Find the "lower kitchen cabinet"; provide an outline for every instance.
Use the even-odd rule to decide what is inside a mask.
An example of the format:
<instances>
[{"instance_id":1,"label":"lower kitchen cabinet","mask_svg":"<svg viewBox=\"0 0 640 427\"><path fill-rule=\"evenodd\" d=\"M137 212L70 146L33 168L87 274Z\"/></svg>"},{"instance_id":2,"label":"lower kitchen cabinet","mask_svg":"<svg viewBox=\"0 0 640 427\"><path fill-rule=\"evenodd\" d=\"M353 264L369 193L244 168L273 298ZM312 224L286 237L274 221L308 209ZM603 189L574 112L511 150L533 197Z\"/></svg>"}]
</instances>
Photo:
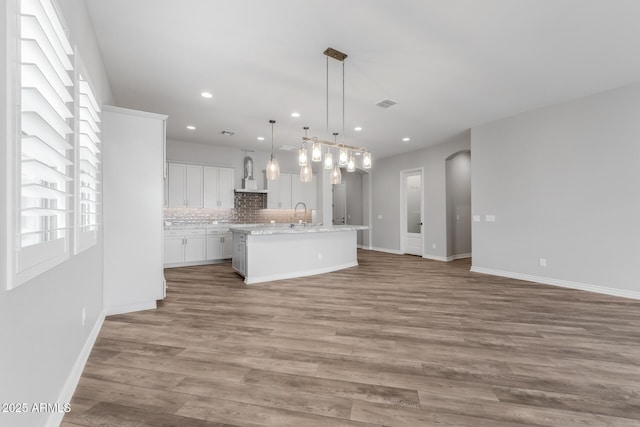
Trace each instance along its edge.
<instances>
[{"instance_id":1,"label":"lower kitchen cabinet","mask_svg":"<svg viewBox=\"0 0 640 427\"><path fill-rule=\"evenodd\" d=\"M231 258L233 254L233 250L232 233L222 233L210 231L207 235L206 256L207 260L211 261Z\"/></svg>"},{"instance_id":2,"label":"lower kitchen cabinet","mask_svg":"<svg viewBox=\"0 0 640 427\"><path fill-rule=\"evenodd\" d=\"M208 230L204 229L180 230L165 230L164 247L164 268L192 265L205 264L225 259L230 259L233 254L233 249L232 234L225 230Z\"/></svg>"}]
</instances>

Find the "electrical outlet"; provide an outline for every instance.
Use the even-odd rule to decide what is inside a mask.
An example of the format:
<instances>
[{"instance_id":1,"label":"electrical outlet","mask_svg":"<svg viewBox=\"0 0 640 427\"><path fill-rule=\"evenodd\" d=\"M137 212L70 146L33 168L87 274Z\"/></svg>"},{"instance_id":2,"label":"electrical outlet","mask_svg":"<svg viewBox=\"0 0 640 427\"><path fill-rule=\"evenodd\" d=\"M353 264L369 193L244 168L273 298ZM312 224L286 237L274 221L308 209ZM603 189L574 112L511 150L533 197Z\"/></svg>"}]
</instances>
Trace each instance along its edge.
<instances>
[{"instance_id":1,"label":"electrical outlet","mask_svg":"<svg viewBox=\"0 0 640 427\"><path fill-rule=\"evenodd\" d=\"M436 249L436 243L433 243L432 245L432 249Z\"/></svg>"},{"instance_id":2,"label":"electrical outlet","mask_svg":"<svg viewBox=\"0 0 640 427\"><path fill-rule=\"evenodd\" d=\"M377 215L378 220L382 220L383 216L379 214L378 217Z\"/></svg>"},{"instance_id":3,"label":"electrical outlet","mask_svg":"<svg viewBox=\"0 0 640 427\"><path fill-rule=\"evenodd\" d=\"M540 258L539 261L539 266L542 267L546 267L547 265L547 259L545 258Z\"/></svg>"},{"instance_id":4,"label":"electrical outlet","mask_svg":"<svg viewBox=\"0 0 640 427\"><path fill-rule=\"evenodd\" d=\"M82 324L84 327L86 320L86 309L84 306L82 309Z\"/></svg>"},{"instance_id":5,"label":"electrical outlet","mask_svg":"<svg viewBox=\"0 0 640 427\"><path fill-rule=\"evenodd\" d=\"M321 252L318 252L317 256L318 260L322 260L323 256Z\"/></svg>"}]
</instances>

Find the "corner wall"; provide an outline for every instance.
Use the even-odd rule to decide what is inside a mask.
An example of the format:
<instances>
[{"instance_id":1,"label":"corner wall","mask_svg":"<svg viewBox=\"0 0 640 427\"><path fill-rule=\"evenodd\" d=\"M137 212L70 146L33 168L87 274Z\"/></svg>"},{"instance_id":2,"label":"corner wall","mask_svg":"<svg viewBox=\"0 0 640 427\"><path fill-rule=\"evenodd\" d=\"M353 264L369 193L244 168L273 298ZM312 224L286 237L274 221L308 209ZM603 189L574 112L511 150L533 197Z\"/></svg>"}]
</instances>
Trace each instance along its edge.
<instances>
[{"instance_id":1,"label":"corner wall","mask_svg":"<svg viewBox=\"0 0 640 427\"><path fill-rule=\"evenodd\" d=\"M445 162L448 157L457 152L470 149L470 135L468 131L454 137L442 144L395 156L380 159L374 163L371 176L372 196L372 210L371 223L372 229L371 248L395 252L400 251L400 172L404 170L424 167L424 224L423 228L424 244L424 257L445 260L447 256L446 183L446 173Z\"/></svg>"},{"instance_id":2,"label":"corner wall","mask_svg":"<svg viewBox=\"0 0 640 427\"><path fill-rule=\"evenodd\" d=\"M481 222L472 223L473 270L483 272L618 295L640 298L640 284L637 273L637 265L640 258L640 198L639 194L640 174L640 84L635 84L573 101L529 112L471 129L471 145L473 154L472 195L473 214L481 216ZM495 215L495 222L486 222L486 215ZM546 267L540 266L540 258L546 259Z\"/></svg>"}]
</instances>

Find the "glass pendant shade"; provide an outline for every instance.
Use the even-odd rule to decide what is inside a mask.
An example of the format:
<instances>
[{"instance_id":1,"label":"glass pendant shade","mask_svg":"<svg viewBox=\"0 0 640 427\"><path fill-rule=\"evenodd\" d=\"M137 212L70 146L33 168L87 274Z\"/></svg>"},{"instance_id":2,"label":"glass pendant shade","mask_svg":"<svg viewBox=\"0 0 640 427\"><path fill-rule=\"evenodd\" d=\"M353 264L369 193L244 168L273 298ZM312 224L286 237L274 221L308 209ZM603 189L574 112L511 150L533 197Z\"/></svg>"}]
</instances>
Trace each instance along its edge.
<instances>
[{"instance_id":1,"label":"glass pendant shade","mask_svg":"<svg viewBox=\"0 0 640 427\"><path fill-rule=\"evenodd\" d=\"M341 182L341 173L340 169L337 164L336 164L330 174L330 183L333 184L340 184Z\"/></svg>"},{"instance_id":2,"label":"glass pendant shade","mask_svg":"<svg viewBox=\"0 0 640 427\"><path fill-rule=\"evenodd\" d=\"M324 159L324 168L327 169L332 169L333 167L333 159L332 154L328 148Z\"/></svg>"},{"instance_id":3,"label":"glass pendant shade","mask_svg":"<svg viewBox=\"0 0 640 427\"><path fill-rule=\"evenodd\" d=\"M280 174L280 170L278 162L276 158L272 155L270 159L267 164L266 171L266 176L268 180L276 180L278 179Z\"/></svg>"},{"instance_id":4,"label":"glass pendant shade","mask_svg":"<svg viewBox=\"0 0 640 427\"><path fill-rule=\"evenodd\" d=\"M353 155L351 155L348 157L347 166L347 171L350 172L354 172L355 170L355 159Z\"/></svg>"},{"instance_id":5,"label":"glass pendant shade","mask_svg":"<svg viewBox=\"0 0 640 427\"><path fill-rule=\"evenodd\" d=\"M312 182L312 168L307 164L308 165L301 166L300 169L300 180L301 182L306 183Z\"/></svg>"},{"instance_id":6,"label":"glass pendant shade","mask_svg":"<svg viewBox=\"0 0 640 427\"><path fill-rule=\"evenodd\" d=\"M320 162L322 159L322 155L321 144L317 142L316 142L312 144L312 161L315 162Z\"/></svg>"},{"instance_id":7,"label":"glass pendant shade","mask_svg":"<svg viewBox=\"0 0 640 427\"><path fill-rule=\"evenodd\" d=\"M303 166L307 165L308 159L308 155L307 150L304 146L299 149L299 166Z\"/></svg>"},{"instance_id":8,"label":"glass pendant shade","mask_svg":"<svg viewBox=\"0 0 640 427\"><path fill-rule=\"evenodd\" d=\"M338 161L339 166L346 166L348 162L348 152L346 148L342 147L339 151L339 163Z\"/></svg>"},{"instance_id":9,"label":"glass pendant shade","mask_svg":"<svg viewBox=\"0 0 640 427\"><path fill-rule=\"evenodd\" d=\"M370 169L372 166L371 153L367 152L364 152L363 155L363 168L366 169Z\"/></svg>"}]
</instances>

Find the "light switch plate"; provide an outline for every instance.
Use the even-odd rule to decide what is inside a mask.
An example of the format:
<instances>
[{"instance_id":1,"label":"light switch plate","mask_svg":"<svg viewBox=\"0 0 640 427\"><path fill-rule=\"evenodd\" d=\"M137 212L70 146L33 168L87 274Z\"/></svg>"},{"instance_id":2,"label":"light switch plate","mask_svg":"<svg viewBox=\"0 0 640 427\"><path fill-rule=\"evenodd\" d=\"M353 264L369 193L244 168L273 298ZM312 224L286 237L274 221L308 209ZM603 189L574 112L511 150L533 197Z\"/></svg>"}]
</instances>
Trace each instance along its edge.
<instances>
[{"instance_id":1,"label":"light switch plate","mask_svg":"<svg viewBox=\"0 0 640 427\"><path fill-rule=\"evenodd\" d=\"M383 216L381 215L379 215L377 216L378 220L382 220Z\"/></svg>"},{"instance_id":2,"label":"light switch plate","mask_svg":"<svg viewBox=\"0 0 640 427\"><path fill-rule=\"evenodd\" d=\"M473 215L473 222L480 222L481 220L481 216L479 215Z\"/></svg>"},{"instance_id":3,"label":"light switch plate","mask_svg":"<svg viewBox=\"0 0 640 427\"><path fill-rule=\"evenodd\" d=\"M485 218L486 222L495 222L496 220L496 216L494 215L486 215Z\"/></svg>"}]
</instances>

